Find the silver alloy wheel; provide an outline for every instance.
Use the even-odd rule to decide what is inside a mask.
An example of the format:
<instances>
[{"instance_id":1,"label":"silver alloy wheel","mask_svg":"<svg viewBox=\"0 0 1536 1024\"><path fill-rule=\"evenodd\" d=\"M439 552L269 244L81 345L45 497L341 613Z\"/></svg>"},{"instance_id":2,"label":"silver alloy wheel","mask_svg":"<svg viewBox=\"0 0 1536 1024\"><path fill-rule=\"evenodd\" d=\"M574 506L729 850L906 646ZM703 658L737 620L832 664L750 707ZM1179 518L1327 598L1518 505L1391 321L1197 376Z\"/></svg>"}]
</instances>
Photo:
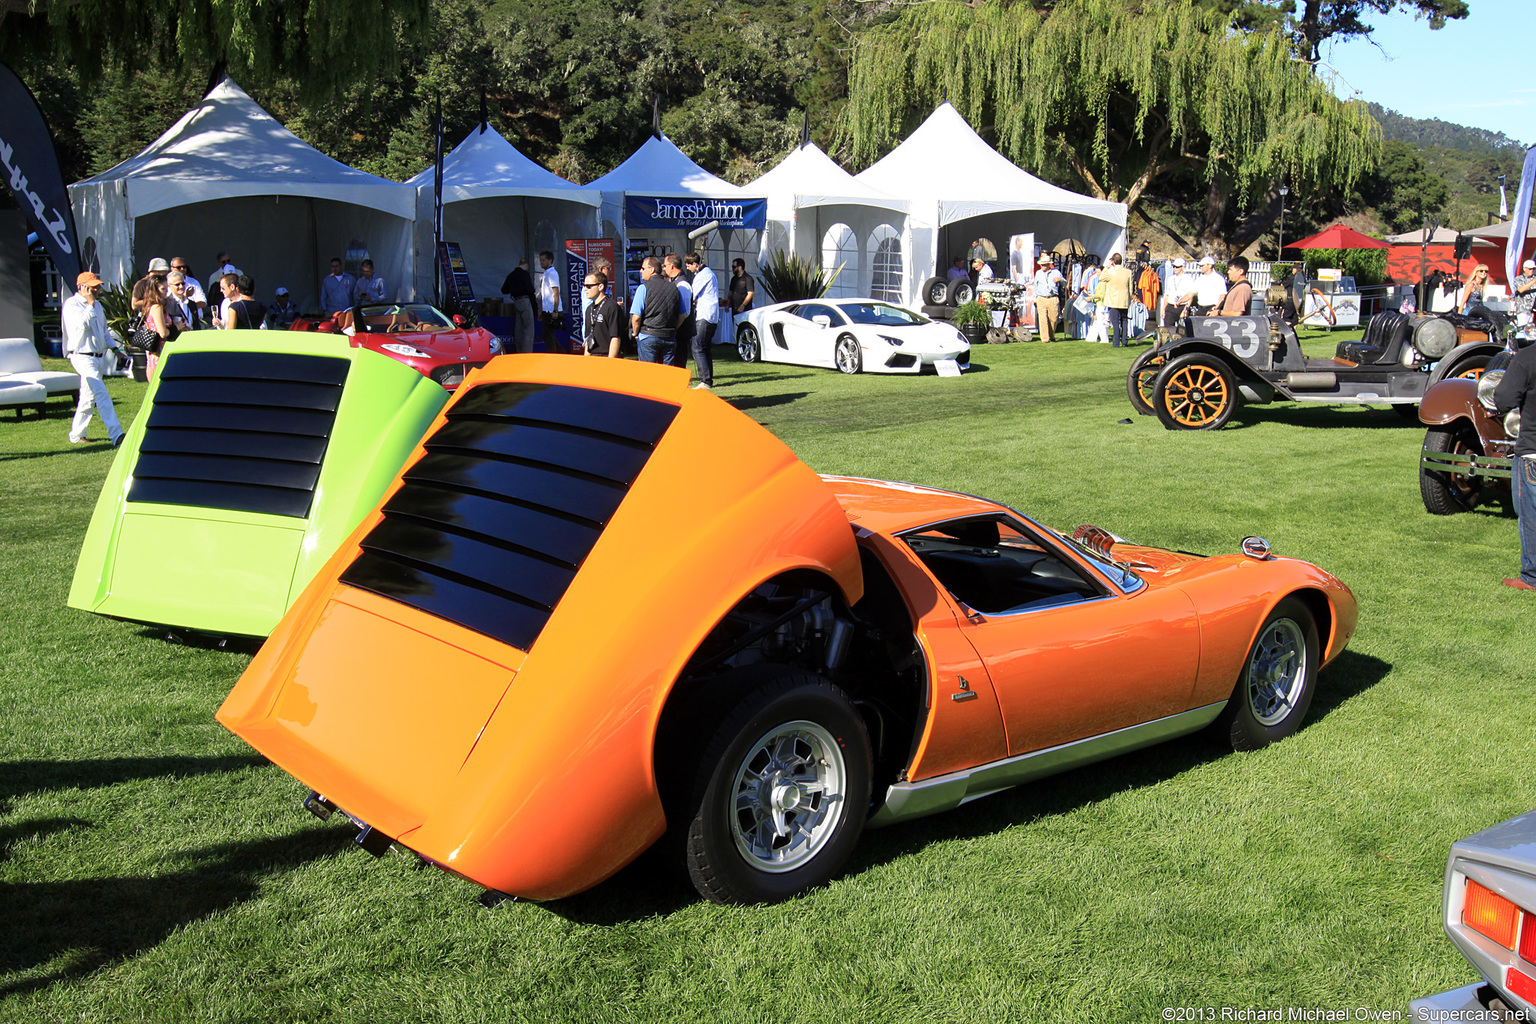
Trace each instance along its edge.
<instances>
[{"instance_id":1,"label":"silver alloy wheel","mask_svg":"<svg viewBox=\"0 0 1536 1024\"><path fill-rule=\"evenodd\" d=\"M862 358L860 345L857 339L849 335L845 335L837 340L835 351L835 360L837 369L846 374L856 374L861 370Z\"/></svg>"},{"instance_id":2,"label":"silver alloy wheel","mask_svg":"<svg viewBox=\"0 0 1536 1024\"><path fill-rule=\"evenodd\" d=\"M738 355L742 362L753 363L758 361L760 354L760 348L756 330L750 325L743 324L737 331L737 343Z\"/></svg>"},{"instance_id":3,"label":"silver alloy wheel","mask_svg":"<svg viewBox=\"0 0 1536 1024\"><path fill-rule=\"evenodd\" d=\"M750 745L735 773L731 791L731 832L737 851L755 869L771 873L792 872L814 858L834 835L845 812L847 769L841 747L827 729L814 722L799 720L778 725Z\"/></svg>"},{"instance_id":4,"label":"silver alloy wheel","mask_svg":"<svg viewBox=\"0 0 1536 1024\"><path fill-rule=\"evenodd\" d=\"M1267 728L1285 720L1294 710L1305 688L1308 675L1306 635L1300 625L1290 618L1281 617L1267 623L1255 644L1247 670L1247 689L1249 704L1255 719Z\"/></svg>"}]
</instances>

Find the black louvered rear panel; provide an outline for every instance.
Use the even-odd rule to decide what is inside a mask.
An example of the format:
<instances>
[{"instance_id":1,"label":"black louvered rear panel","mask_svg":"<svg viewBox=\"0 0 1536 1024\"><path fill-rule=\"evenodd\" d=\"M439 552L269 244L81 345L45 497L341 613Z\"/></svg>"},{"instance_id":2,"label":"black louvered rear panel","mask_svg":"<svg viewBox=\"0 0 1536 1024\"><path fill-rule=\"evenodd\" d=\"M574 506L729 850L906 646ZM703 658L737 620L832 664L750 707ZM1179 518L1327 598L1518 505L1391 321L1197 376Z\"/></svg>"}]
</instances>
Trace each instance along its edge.
<instances>
[{"instance_id":1,"label":"black louvered rear panel","mask_svg":"<svg viewBox=\"0 0 1536 1024\"><path fill-rule=\"evenodd\" d=\"M677 412L677 406L636 397L567 386L499 382L475 387L450 408L446 423L426 441L426 454L404 474L404 484L385 505L383 520L362 540L362 552L340 579L528 651Z\"/></svg>"},{"instance_id":2,"label":"black louvered rear panel","mask_svg":"<svg viewBox=\"0 0 1536 1024\"><path fill-rule=\"evenodd\" d=\"M350 365L347 359L325 356L256 352L187 352L169 355L161 364L157 391L138 456L127 500L223 509L304 518L309 515L316 485Z\"/></svg>"}]
</instances>

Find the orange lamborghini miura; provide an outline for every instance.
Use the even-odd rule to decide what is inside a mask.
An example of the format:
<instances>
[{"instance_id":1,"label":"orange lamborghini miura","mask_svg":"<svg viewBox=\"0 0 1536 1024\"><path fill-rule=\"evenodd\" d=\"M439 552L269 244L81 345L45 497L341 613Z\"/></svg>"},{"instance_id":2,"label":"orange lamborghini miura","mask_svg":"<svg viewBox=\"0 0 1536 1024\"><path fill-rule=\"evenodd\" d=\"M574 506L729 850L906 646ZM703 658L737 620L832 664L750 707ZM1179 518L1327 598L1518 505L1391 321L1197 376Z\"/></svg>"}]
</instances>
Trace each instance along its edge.
<instances>
[{"instance_id":1,"label":"orange lamborghini miura","mask_svg":"<svg viewBox=\"0 0 1536 1024\"><path fill-rule=\"evenodd\" d=\"M1068 537L982 498L905 484L817 475L766 430L671 367L564 356L502 356L466 380L381 502L295 603L217 713L220 721L312 790L305 805L323 817L339 808L359 826L358 844L378 854L395 844L493 891L544 900L575 894L609 877L666 834L701 894L728 903L789 898L836 875L863 828L926 815L1050 774L1211 726L1246 750L1290 736L1306 716L1320 668L1342 652L1356 625L1356 601L1347 586L1313 564L1272 556L1263 540L1247 538L1238 554L1203 557L1131 544L1090 526Z\"/></svg>"}]
</instances>

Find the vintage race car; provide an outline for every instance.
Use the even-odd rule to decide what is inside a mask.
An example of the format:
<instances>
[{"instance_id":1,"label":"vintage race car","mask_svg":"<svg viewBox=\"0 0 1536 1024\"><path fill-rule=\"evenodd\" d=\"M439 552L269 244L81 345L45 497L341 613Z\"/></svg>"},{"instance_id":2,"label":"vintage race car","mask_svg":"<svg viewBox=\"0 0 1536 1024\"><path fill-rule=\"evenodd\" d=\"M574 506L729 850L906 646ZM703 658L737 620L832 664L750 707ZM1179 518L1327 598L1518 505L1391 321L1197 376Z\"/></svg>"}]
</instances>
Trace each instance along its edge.
<instances>
[{"instance_id":1,"label":"vintage race car","mask_svg":"<svg viewBox=\"0 0 1536 1024\"><path fill-rule=\"evenodd\" d=\"M1467 511L1492 496L1509 495L1514 444L1519 432L1520 412L1516 409L1502 418L1495 417L1493 393L1513 356L1507 350L1494 356L1478 379L1458 378L1444 379L1427 392L1419 408L1419 419L1429 426L1420 456L1419 479L1424 506L1431 514L1446 515Z\"/></svg>"},{"instance_id":2,"label":"vintage race car","mask_svg":"<svg viewBox=\"0 0 1536 1024\"><path fill-rule=\"evenodd\" d=\"M189 332L165 347L159 368L101 490L76 568L67 604L99 614L211 634L265 636L339 544L373 508L449 397L441 387L380 354L351 346L345 337L256 330Z\"/></svg>"},{"instance_id":3,"label":"vintage race car","mask_svg":"<svg viewBox=\"0 0 1536 1024\"><path fill-rule=\"evenodd\" d=\"M301 331L314 330L350 332L352 344L379 352L411 367L449 390L456 388L470 370L481 367L500 351L500 341L492 332L480 327L466 328L463 316L449 317L427 302L362 305L341 313L335 319L313 324L305 320L297 320L291 329Z\"/></svg>"},{"instance_id":4,"label":"vintage race car","mask_svg":"<svg viewBox=\"0 0 1536 1024\"><path fill-rule=\"evenodd\" d=\"M1443 928L1453 944L1485 980L1413 1001L1410 1005L1411 1019L1433 1021L1465 1020L1536 1021L1536 814L1534 810L1475 834L1452 845L1445 876L1443 900Z\"/></svg>"},{"instance_id":5,"label":"vintage race car","mask_svg":"<svg viewBox=\"0 0 1536 1024\"><path fill-rule=\"evenodd\" d=\"M1259 538L1244 540L1242 553L1209 558L1126 543L1091 526L1068 538L994 501L908 484L817 475L764 429L669 366L520 354L497 359L459 391L387 496L298 601L224 702L217 719L312 790L306 806L323 817L340 808L360 827L358 843L379 854L393 843L494 891L547 901L600 883L664 836L704 897L729 903L782 900L835 876L864 828L927 815L1072 767L1212 726L1243 750L1290 736L1306 716L1320 668L1342 652L1356 626L1356 599L1344 584L1310 563L1272 556Z\"/></svg>"},{"instance_id":6,"label":"vintage race car","mask_svg":"<svg viewBox=\"0 0 1536 1024\"><path fill-rule=\"evenodd\" d=\"M1156 415L1167 429L1218 429L1227 423L1240 401L1263 403L1278 400L1331 404L1392 404L1407 416L1431 386L1448 377L1475 376L1504 345L1503 327L1497 320L1446 315L1415 316L1387 311L1372 317L1361 341L1340 341L1331 360L1305 357L1293 329L1279 317L1188 317L1171 337L1135 359L1127 376L1127 393L1132 406L1143 415Z\"/></svg>"},{"instance_id":7,"label":"vintage race car","mask_svg":"<svg viewBox=\"0 0 1536 1024\"><path fill-rule=\"evenodd\" d=\"M969 364L970 345L956 328L883 301L866 299L822 299L781 303L754 310L737 319L735 339L739 356L745 362L772 362L839 369L843 373L917 373L941 360L954 360L962 369Z\"/></svg>"}]
</instances>

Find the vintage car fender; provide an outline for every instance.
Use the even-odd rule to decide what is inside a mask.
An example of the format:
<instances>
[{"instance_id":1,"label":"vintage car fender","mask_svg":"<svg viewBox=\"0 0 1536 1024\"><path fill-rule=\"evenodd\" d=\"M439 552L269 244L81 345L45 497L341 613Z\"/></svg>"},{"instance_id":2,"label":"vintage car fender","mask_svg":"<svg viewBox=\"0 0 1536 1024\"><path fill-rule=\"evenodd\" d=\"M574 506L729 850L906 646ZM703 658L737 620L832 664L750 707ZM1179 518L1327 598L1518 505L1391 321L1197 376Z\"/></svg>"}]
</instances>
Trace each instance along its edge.
<instances>
[{"instance_id":1,"label":"vintage car fender","mask_svg":"<svg viewBox=\"0 0 1536 1024\"><path fill-rule=\"evenodd\" d=\"M1443 380L1453 379L1466 369L1465 364L1469 358L1483 357L1483 364L1504 349L1501 344L1487 340L1471 342L1457 346L1439 361L1431 375L1426 387L1431 388Z\"/></svg>"},{"instance_id":2,"label":"vintage car fender","mask_svg":"<svg viewBox=\"0 0 1536 1024\"><path fill-rule=\"evenodd\" d=\"M183 334L167 351L100 493L75 570L67 604L103 615L218 634L266 636L321 565L374 506L449 395L442 388L392 359L351 346L346 338L263 331L209 331Z\"/></svg>"},{"instance_id":3,"label":"vintage car fender","mask_svg":"<svg viewBox=\"0 0 1536 1024\"><path fill-rule=\"evenodd\" d=\"M665 831L665 819L653 768L657 727L672 687L693 651L721 618L763 580L794 571L814 573L850 605L862 595L859 556L850 522L827 485L771 434L706 391L687 389L687 373L648 364L544 355L500 356L464 385L430 430L382 502L333 556L245 672L217 714L219 720L287 771L353 816L439 865L503 892L549 900L588 888L622 867ZM472 520L480 494L501 485L481 471L500 457L471 465L461 434L475 423L504 420L518 430L561 429L599 435L632 429L628 420L586 418L581 406L594 394L626 415L670 420L652 442L624 441L623 449L650 451L525 650L496 635L503 598L492 571L478 581L473 551L452 532L425 534L398 510L447 478L460 477L478 492L424 513L444 522ZM523 415L526 403L570 397L568 424ZM513 523L507 536L538 551L541 536ZM432 584L417 585L436 557L449 567ZM462 605L444 603L459 584L467 584ZM553 450L536 457L557 465L562 456ZM582 680L605 681L584 692Z\"/></svg>"}]
</instances>

